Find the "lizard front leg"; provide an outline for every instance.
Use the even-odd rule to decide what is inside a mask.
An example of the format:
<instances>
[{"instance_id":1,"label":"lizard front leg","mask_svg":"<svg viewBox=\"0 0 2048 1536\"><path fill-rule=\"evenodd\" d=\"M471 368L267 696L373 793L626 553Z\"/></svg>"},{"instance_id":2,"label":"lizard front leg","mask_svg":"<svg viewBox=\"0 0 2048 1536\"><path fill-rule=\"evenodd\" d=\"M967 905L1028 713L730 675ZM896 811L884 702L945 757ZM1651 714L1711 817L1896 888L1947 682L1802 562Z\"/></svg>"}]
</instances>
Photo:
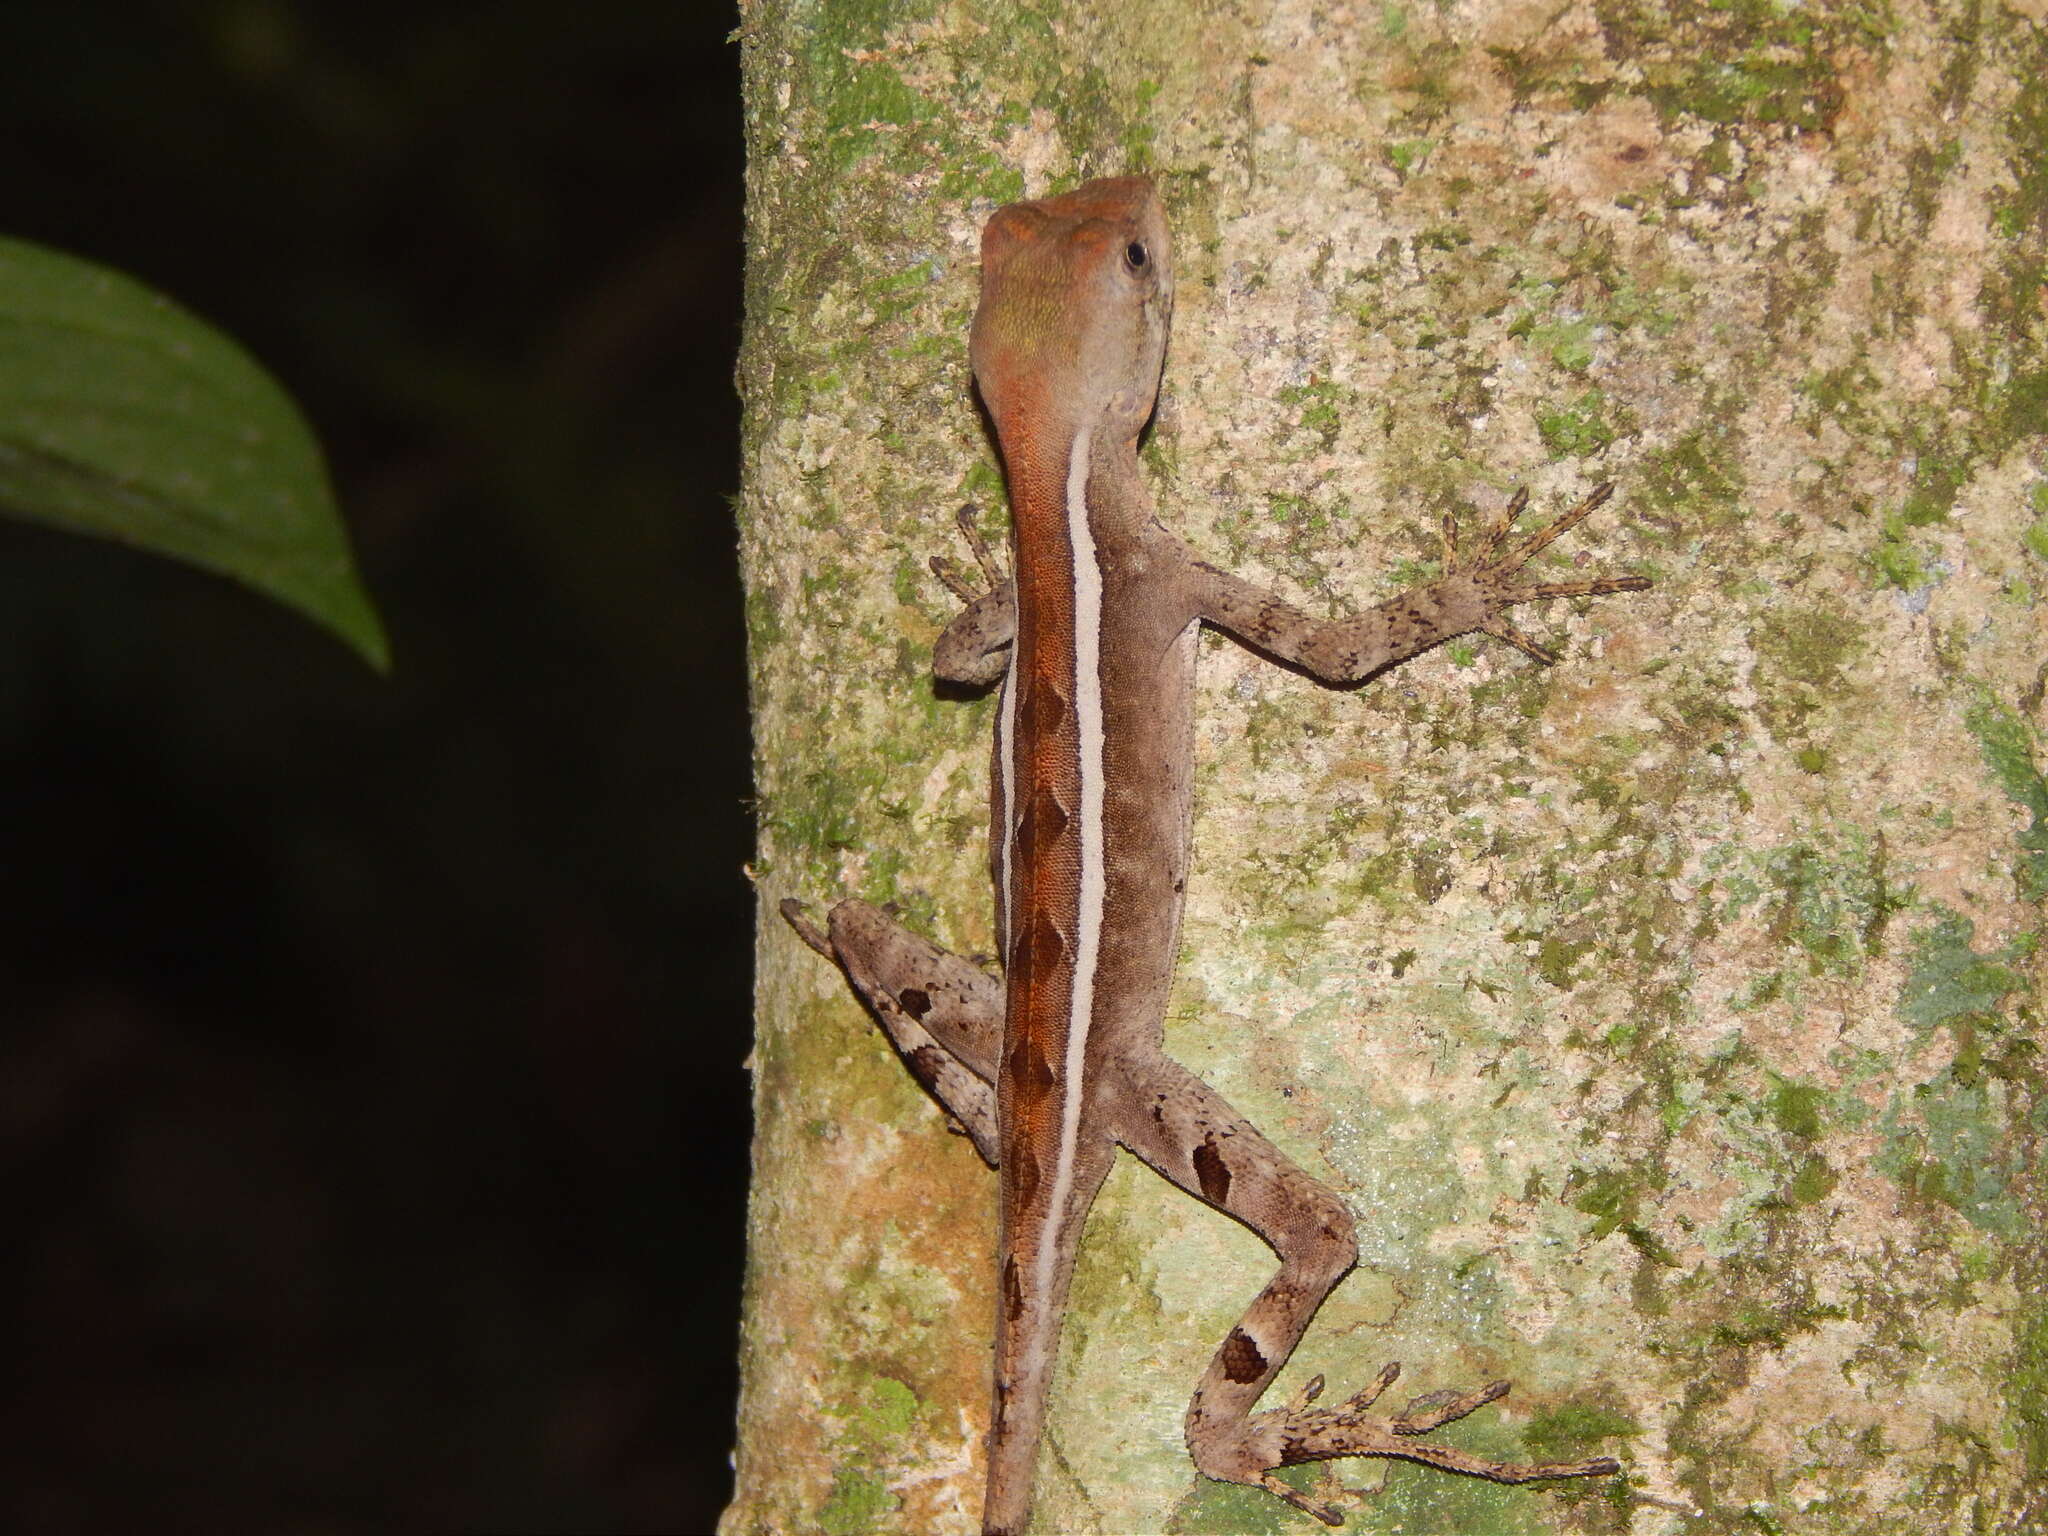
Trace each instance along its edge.
<instances>
[{"instance_id":1,"label":"lizard front leg","mask_svg":"<svg viewBox=\"0 0 2048 1536\"><path fill-rule=\"evenodd\" d=\"M1462 633L1481 631L1509 643L1542 663L1555 662L1555 655L1520 632L1504 615L1507 607L1532 601L1643 590L1652 583L1639 576L1605 577L1562 583L1525 583L1521 578L1526 562L1605 503L1614 487L1602 484L1582 502L1512 548L1505 548L1527 496L1519 491L1489 531L1473 564L1461 563L1454 523L1444 518L1445 571L1440 578L1350 618L1319 621L1271 593L1205 563L1193 563L1195 599L1202 619L1331 685L1357 682Z\"/></svg>"},{"instance_id":2,"label":"lizard front leg","mask_svg":"<svg viewBox=\"0 0 2048 1536\"><path fill-rule=\"evenodd\" d=\"M1328 1524L1342 1525L1342 1516L1272 1476L1282 1466L1354 1456L1404 1459L1499 1482L1514 1483L1615 1472L1620 1464L1606 1456L1577 1462L1521 1464L1495 1462L1419 1438L1508 1392L1507 1382L1425 1398L1393 1416L1368 1412L1401 1367L1389 1364L1372 1385L1333 1407L1316 1408L1323 1380L1317 1376L1289 1406L1254 1414L1251 1410L1293 1351L1326 1296L1357 1262L1352 1217L1340 1198L1292 1162L1212 1089L1170 1059L1155 1053L1127 1065L1119 1075L1115 1133L1120 1142L1184 1190L1245 1224L1280 1256L1281 1267L1222 1343L1193 1395L1185 1420L1186 1439L1197 1466L1210 1478L1262 1487Z\"/></svg>"},{"instance_id":3,"label":"lizard front leg","mask_svg":"<svg viewBox=\"0 0 2048 1536\"><path fill-rule=\"evenodd\" d=\"M941 634L934 648L933 673L944 682L975 688L986 687L1004 677L1015 632L1016 610L1014 581L1003 573L976 526L972 508L963 505L956 514L956 524L975 557L986 585L978 590L948 558L933 555L929 563L934 574L965 605Z\"/></svg>"}]
</instances>

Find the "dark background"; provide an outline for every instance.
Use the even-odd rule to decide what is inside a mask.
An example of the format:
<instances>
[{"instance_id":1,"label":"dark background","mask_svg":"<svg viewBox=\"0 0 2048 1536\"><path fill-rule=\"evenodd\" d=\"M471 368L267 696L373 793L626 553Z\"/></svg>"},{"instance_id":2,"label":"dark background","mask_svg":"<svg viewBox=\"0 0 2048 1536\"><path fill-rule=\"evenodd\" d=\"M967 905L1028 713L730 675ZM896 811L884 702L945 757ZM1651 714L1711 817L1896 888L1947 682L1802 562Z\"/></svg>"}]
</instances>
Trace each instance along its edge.
<instances>
[{"instance_id":1,"label":"dark background","mask_svg":"<svg viewBox=\"0 0 2048 1536\"><path fill-rule=\"evenodd\" d=\"M328 451L342 506L396 655L386 680L299 619L228 583L110 546L0 522L0 1309L0 1525L23 1532L707 1531L726 1496L748 1095L747 751L735 541L740 132L732 10L710 0L327 0L0 3L0 231L124 268L242 340L302 403Z\"/></svg>"}]
</instances>

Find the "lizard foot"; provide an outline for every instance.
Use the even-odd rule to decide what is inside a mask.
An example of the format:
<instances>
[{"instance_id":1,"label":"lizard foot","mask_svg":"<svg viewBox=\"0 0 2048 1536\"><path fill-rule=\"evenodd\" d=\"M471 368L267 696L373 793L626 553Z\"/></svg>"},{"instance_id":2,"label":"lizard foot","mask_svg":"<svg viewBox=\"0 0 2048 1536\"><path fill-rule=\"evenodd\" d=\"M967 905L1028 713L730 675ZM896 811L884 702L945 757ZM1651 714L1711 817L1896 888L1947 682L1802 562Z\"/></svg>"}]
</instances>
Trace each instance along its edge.
<instances>
[{"instance_id":1,"label":"lizard foot","mask_svg":"<svg viewBox=\"0 0 2048 1536\"><path fill-rule=\"evenodd\" d=\"M952 560L935 554L929 561L931 570L965 607L944 629L934 646L932 664L935 679L945 687L980 689L993 684L1005 674L1015 633L1015 590L1013 581L1003 573L995 555L978 531L972 506L961 507L956 518L962 538L971 549L980 572L980 583Z\"/></svg>"},{"instance_id":2,"label":"lizard foot","mask_svg":"<svg viewBox=\"0 0 2048 1536\"><path fill-rule=\"evenodd\" d=\"M999 563L978 528L973 506L961 506L956 513L956 524L973 554L982 576L982 584L978 587L963 573L955 562L943 555L932 555L928 563L935 576L965 605L972 605L987 593L1001 586L1006 579Z\"/></svg>"},{"instance_id":3,"label":"lizard foot","mask_svg":"<svg viewBox=\"0 0 2048 1536\"><path fill-rule=\"evenodd\" d=\"M1321 1487L1322 1500L1297 1491L1271 1474L1278 1467L1355 1456L1401 1459L1507 1484L1618 1473L1619 1461L1605 1456L1575 1461L1523 1463L1493 1461L1456 1448L1430 1443L1420 1438L1506 1395L1510 1383L1500 1380L1470 1391L1444 1390L1415 1399L1397 1415L1367 1412L1401 1373L1399 1363L1389 1363L1375 1381L1334 1407L1314 1407L1325 1385L1321 1376L1311 1379L1286 1407L1253 1416L1246 1445L1260 1447L1267 1465L1234 1480L1255 1483L1326 1524L1340 1527L1343 1518Z\"/></svg>"},{"instance_id":4,"label":"lizard foot","mask_svg":"<svg viewBox=\"0 0 2048 1536\"><path fill-rule=\"evenodd\" d=\"M1455 523L1447 515L1442 525L1445 575L1466 575L1485 593L1488 615L1482 631L1524 652L1539 663L1550 664L1557 660L1555 653L1531 639L1503 616L1503 609L1516 604L1565 597L1582 597L1646 590L1652 583L1640 576L1603 577L1571 582L1518 584L1520 573L1532 558L1603 505L1614 491L1612 481L1599 486L1581 502L1512 548L1507 548L1515 522L1527 505L1527 490L1519 490L1485 536L1472 563L1462 559Z\"/></svg>"}]
</instances>

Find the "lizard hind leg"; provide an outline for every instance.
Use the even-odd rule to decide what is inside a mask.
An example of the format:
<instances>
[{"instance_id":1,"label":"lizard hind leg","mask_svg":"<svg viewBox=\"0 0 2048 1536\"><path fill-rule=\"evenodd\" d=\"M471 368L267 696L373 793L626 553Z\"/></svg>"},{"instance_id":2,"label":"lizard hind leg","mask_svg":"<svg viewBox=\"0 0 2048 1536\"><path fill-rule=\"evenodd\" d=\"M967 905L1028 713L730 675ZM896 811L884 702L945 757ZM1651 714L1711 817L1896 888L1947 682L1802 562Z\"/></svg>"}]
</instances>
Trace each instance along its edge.
<instances>
[{"instance_id":1,"label":"lizard hind leg","mask_svg":"<svg viewBox=\"0 0 2048 1536\"><path fill-rule=\"evenodd\" d=\"M966 1133L992 1168L998 1162L994 1078L1004 1010L1001 984L973 963L922 938L870 903L850 898L833 906L824 932L811 922L802 901L783 900L779 911L804 944L841 967L916 1079Z\"/></svg>"},{"instance_id":2,"label":"lizard hind leg","mask_svg":"<svg viewBox=\"0 0 2048 1536\"><path fill-rule=\"evenodd\" d=\"M1341 1402L1321 1407L1322 1378L1314 1378L1284 1407L1253 1413L1254 1406L1292 1353L1323 1300L1357 1261L1351 1216L1339 1198L1286 1157L1212 1089L1164 1056L1155 1056L1124 1079L1117 1134L1124 1145L1180 1187L1249 1227L1280 1256L1280 1269L1245 1311L1212 1359L1192 1398L1184 1423L1189 1448L1199 1469L1211 1478L1264 1488L1329 1525L1343 1524L1336 1508L1298 1492L1272 1475L1279 1467L1353 1456L1398 1458L1507 1484L1619 1471L1613 1458L1527 1464L1495 1462L1421 1438L1505 1394L1509 1384L1500 1381L1472 1391L1431 1394L1397 1414L1371 1411L1401 1370L1391 1363L1366 1387Z\"/></svg>"}]
</instances>

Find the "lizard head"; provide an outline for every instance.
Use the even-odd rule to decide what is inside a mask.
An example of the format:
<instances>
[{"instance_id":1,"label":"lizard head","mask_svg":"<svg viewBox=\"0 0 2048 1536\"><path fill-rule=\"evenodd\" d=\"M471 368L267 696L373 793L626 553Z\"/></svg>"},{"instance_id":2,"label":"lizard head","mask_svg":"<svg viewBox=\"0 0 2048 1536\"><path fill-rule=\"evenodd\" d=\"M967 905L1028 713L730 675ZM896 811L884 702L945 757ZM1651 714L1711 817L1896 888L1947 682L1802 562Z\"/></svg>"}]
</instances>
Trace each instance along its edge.
<instances>
[{"instance_id":1,"label":"lizard head","mask_svg":"<svg viewBox=\"0 0 2048 1536\"><path fill-rule=\"evenodd\" d=\"M1091 427L1097 439L1135 440L1154 409L1173 301L1170 245L1163 206L1150 180L1142 177L1098 179L1061 196L1006 205L992 216L983 230L981 291L970 347L974 374L1008 456L1026 439L1048 430L1070 443L1076 432Z\"/></svg>"}]
</instances>

